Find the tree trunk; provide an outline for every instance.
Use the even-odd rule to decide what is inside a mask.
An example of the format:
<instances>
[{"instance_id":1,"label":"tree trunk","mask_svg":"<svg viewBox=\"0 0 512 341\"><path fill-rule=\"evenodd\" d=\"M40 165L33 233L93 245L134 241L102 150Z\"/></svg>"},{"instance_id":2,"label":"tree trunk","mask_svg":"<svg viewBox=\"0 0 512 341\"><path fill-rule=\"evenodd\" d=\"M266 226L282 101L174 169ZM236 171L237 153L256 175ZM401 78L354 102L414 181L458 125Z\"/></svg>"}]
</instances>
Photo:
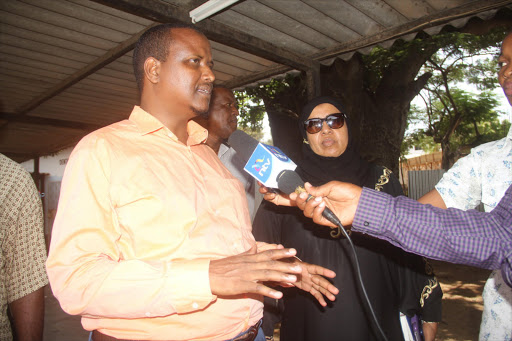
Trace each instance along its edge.
<instances>
[{"instance_id":1,"label":"tree trunk","mask_svg":"<svg viewBox=\"0 0 512 341\"><path fill-rule=\"evenodd\" d=\"M452 149L449 142L443 139L441 142L442 154L442 161L441 165L442 169L447 170L448 170L452 167L455 162L456 156L456 154Z\"/></svg>"},{"instance_id":2,"label":"tree trunk","mask_svg":"<svg viewBox=\"0 0 512 341\"><path fill-rule=\"evenodd\" d=\"M273 144L283 151L284 153L296 163L301 159L301 151L302 137L299 131L297 118L282 114L275 109L270 109L267 111L273 142Z\"/></svg>"}]
</instances>

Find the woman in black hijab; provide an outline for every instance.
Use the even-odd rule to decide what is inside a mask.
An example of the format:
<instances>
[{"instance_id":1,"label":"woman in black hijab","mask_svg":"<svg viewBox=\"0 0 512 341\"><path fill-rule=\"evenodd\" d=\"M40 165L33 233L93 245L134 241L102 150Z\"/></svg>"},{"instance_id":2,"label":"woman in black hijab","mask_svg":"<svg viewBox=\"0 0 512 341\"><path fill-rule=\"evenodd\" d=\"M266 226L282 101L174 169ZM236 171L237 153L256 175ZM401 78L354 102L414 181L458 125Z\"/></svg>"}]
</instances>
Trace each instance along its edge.
<instances>
[{"instance_id":1,"label":"woman in black hijab","mask_svg":"<svg viewBox=\"0 0 512 341\"><path fill-rule=\"evenodd\" d=\"M296 341L351 340L355 341L376 340L381 338L361 290L354 264L354 257L348 242L343 236L332 237L330 229L317 225L307 218L295 207L276 206L265 201L259 208L253 224L253 230L256 240L287 245L297 249L297 255L301 260L331 269L338 274L332 283L341 291L335 302L329 302L327 307L322 307L307 295L291 288L285 290L284 298L279 303L266 301L264 319L266 334L271 336L274 323L281 321L280 340L285 341ZM423 321L436 322L441 321L441 304L442 292L436 279L422 257L407 253L383 241L353 231L351 236L359 259L363 281L379 323L389 340L404 340L399 317L400 311L408 316L421 315ZM349 121L340 102L330 97L319 97L308 103L304 108L299 119L299 128L303 135L302 158L296 170L303 180L317 186L333 180L347 182L380 190L395 196L403 194L400 184L395 176L385 167L370 164L361 158L351 137ZM435 323L424 324L426 340L433 340L437 326Z\"/></svg>"}]
</instances>

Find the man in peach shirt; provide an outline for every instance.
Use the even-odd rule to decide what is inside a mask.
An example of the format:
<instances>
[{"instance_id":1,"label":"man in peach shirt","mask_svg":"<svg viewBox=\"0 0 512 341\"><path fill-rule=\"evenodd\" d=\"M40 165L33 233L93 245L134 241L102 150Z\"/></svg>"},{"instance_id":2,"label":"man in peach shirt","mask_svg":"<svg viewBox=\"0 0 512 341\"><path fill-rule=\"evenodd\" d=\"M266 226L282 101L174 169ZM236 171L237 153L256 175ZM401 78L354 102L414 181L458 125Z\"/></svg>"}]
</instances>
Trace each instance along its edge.
<instances>
[{"instance_id":1,"label":"man in peach shirt","mask_svg":"<svg viewBox=\"0 0 512 341\"><path fill-rule=\"evenodd\" d=\"M294 261L295 250L256 242L252 235L247 203L241 183L223 166L213 150L206 145L207 131L190 119L207 113L214 79L211 49L207 38L192 27L167 25L152 27L139 40L133 54L134 70L141 96L140 107L136 106L128 119L103 128L86 136L75 148L66 167L47 265L52 290L66 313L82 315L83 328L93 331L91 340L259 340L258 330L262 314L262 296L279 299L283 294L265 285L267 281L294 285L309 292L325 305L323 295L332 300L338 291L322 276L334 277L335 273L322 267Z\"/></svg>"}]
</instances>

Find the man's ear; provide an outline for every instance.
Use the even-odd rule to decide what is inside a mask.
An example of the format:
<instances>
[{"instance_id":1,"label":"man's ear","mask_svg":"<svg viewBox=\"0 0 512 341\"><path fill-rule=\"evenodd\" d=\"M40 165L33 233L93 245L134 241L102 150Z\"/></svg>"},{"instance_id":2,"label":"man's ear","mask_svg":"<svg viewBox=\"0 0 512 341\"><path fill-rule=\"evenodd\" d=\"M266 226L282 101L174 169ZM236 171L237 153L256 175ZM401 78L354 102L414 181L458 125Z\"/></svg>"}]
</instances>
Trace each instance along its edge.
<instances>
[{"instance_id":1,"label":"man's ear","mask_svg":"<svg viewBox=\"0 0 512 341\"><path fill-rule=\"evenodd\" d=\"M145 60L144 67L144 72L145 78L149 80L151 83L155 84L159 82L159 73L161 64L159 60L158 60L153 57L149 57Z\"/></svg>"}]
</instances>

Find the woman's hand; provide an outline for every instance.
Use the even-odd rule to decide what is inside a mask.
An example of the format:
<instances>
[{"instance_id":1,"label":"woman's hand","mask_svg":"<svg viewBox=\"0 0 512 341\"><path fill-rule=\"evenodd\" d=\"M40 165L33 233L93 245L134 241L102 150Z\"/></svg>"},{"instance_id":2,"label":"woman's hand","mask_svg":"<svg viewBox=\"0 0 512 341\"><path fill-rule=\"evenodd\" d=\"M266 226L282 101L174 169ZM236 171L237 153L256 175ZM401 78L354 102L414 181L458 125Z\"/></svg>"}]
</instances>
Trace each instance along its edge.
<instances>
[{"instance_id":1,"label":"woman's hand","mask_svg":"<svg viewBox=\"0 0 512 341\"><path fill-rule=\"evenodd\" d=\"M282 259L279 261L295 264L302 269L302 273L298 275L296 282L291 283L275 282L271 285L278 285L282 287L290 287L294 286L309 293L316 298L321 305L325 307L327 304L324 298L324 296L331 301L334 301L339 291L327 278L333 278L337 275L333 271L318 265L307 263L302 261L297 257L292 257L290 258Z\"/></svg>"},{"instance_id":2,"label":"woman's hand","mask_svg":"<svg viewBox=\"0 0 512 341\"><path fill-rule=\"evenodd\" d=\"M279 191L268 188L258 181L258 185L260 186L259 191L260 193L264 195L264 199L275 204L275 205L288 206L296 206L296 205L295 201L290 199L289 196Z\"/></svg>"},{"instance_id":3,"label":"woman's hand","mask_svg":"<svg viewBox=\"0 0 512 341\"><path fill-rule=\"evenodd\" d=\"M302 274L297 277L297 281L292 284L298 288L307 292L314 296L324 308L327 304L323 296L334 302L339 291L329 280L323 277L333 278L337 275L332 271L318 265L301 262L296 258L295 258L302 269Z\"/></svg>"}]
</instances>

